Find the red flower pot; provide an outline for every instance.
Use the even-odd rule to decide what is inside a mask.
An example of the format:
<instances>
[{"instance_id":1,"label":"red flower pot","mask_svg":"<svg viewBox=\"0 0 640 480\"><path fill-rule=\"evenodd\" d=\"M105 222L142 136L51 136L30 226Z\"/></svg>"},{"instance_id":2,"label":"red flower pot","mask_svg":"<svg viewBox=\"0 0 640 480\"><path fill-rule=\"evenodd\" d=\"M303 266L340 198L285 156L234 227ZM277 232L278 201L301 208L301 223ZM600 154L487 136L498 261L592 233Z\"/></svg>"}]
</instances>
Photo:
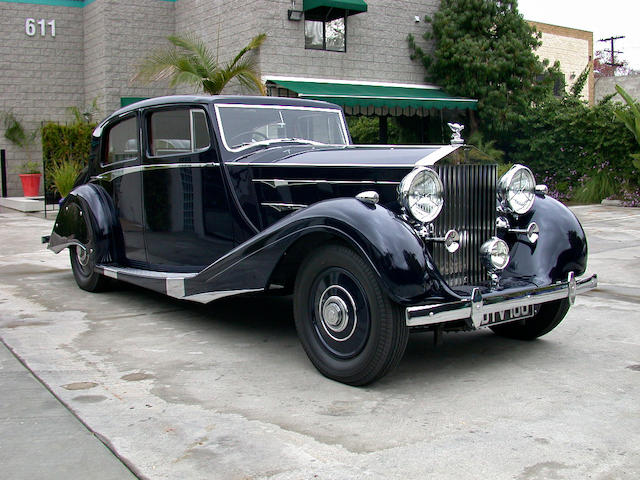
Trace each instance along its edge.
<instances>
[{"instance_id":1,"label":"red flower pot","mask_svg":"<svg viewBox=\"0 0 640 480\"><path fill-rule=\"evenodd\" d=\"M19 174L22 183L23 191L25 197L34 197L38 196L41 177L43 174L37 173L35 174Z\"/></svg>"}]
</instances>

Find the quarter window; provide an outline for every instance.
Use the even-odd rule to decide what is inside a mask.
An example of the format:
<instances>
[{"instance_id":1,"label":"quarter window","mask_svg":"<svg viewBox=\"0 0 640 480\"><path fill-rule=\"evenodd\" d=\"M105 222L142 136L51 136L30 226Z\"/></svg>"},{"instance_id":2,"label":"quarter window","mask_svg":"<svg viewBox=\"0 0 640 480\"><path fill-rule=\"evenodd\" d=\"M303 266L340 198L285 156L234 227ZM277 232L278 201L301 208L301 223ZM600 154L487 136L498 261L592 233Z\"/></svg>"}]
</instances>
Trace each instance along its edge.
<instances>
[{"instance_id":1,"label":"quarter window","mask_svg":"<svg viewBox=\"0 0 640 480\"><path fill-rule=\"evenodd\" d=\"M106 160L105 164L109 164L138 159L138 131L136 117L129 117L110 128L108 135Z\"/></svg>"},{"instance_id":2,"label":"quarter window","mask_svg":"<svg viewBox=\"0 0 640 480\"><path fill-rule=\"evenodd\" d=\"M151 156L161 156L199 152L207 149L210 145L210 135L205 111L200 108L181 108L179 109L170 109L153 112L149 118L149 148Z\"/></svg>"},{"instance_id":3,"label":"quarter window","mask_svg":"<svg viewBox=\"0 0 640 480\"><path fill-rule=\"evenodd\" d=\"M329 20L314 16L305 16L305 49L311 49L324 50L342 52L346 52L346 27L347 17L345 16Z\"/></svg>"}]
</instances>

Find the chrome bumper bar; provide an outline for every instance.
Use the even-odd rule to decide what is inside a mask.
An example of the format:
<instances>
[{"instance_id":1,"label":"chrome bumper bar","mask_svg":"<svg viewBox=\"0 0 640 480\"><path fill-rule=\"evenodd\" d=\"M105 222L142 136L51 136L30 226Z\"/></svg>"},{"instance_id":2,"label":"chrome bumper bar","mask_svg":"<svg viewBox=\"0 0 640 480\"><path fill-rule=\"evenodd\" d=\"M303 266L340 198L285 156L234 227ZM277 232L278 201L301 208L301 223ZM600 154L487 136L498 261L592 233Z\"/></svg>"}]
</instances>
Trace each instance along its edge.
<instances>
[{"instance_id":1,"label":"chrome bumper bar","mask_svg":"<svg viewBox=\"0 0 640 480\"><path fill-rule=\"evenodd\" d=\"M570 305L574 304L576 295L597 287L597 275L582 279L576 279L573 272L570 272L566 281L558 282L552 285L508 292L491 292L483 296L478 288L473 289L472 297L449 303L406 307L406 325L410 327L440 324L461 320L466 320L469 327L476 329L485 325L485 315L492 314L511 309L517 309L557 300L568 298Z\"/></svg>"}]
</instances>

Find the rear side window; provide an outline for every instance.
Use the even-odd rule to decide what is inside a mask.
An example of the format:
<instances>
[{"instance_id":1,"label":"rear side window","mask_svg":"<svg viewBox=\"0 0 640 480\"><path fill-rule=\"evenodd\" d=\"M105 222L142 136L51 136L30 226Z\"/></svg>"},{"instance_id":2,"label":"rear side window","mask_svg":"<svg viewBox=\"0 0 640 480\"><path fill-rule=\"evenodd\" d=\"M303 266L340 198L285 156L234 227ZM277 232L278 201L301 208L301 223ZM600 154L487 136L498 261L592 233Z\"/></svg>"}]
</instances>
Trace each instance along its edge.
<instances>
[{"instance_id":1,"label":"rear side window","mask_svg":"<svg viewBox=\"0 0 640 480\"><path fill-rule=\"evenodd\" d=\"M205 111L200 108L177 108L158 111L151 113L148 121L149 143L150 156L163 156L198 152L208 149L211 144L208 125Z\"/></svg>"},{"instance_id":2,"label":"rear side window","mask_svg":"<svg viewBox=\"0 0 640 480\"><path fill-rule=\"evenodd\" d=\"M138 131L136 117L130 117L119 122L109 129L107 143L107 152L105 164L109 164L138 159Z\"/></svg>"}]
</instances>

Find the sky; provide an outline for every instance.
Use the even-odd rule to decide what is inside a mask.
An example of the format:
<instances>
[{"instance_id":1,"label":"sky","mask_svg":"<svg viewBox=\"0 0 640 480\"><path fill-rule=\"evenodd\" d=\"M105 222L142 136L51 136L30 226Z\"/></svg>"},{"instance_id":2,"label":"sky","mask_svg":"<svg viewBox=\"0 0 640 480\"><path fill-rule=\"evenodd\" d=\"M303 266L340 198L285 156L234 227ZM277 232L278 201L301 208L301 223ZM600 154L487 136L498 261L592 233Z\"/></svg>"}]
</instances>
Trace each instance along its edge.
<instances>
[{"instance_id":1,"label":"sky","mask_svg":"<svg viewBox=\"0 0 640 480\"><path fill-rule=\"evenodd\" d=\"M640 0L518 0L519 12L528 20L591 31L594 35L594 53L598 50L610 49L610 43L597 42L601 39L619 35L627 38L615 41L615 50L623 52L615 60L626 60L631 68L640 72Z\"/></svg>"}]
</instances>

